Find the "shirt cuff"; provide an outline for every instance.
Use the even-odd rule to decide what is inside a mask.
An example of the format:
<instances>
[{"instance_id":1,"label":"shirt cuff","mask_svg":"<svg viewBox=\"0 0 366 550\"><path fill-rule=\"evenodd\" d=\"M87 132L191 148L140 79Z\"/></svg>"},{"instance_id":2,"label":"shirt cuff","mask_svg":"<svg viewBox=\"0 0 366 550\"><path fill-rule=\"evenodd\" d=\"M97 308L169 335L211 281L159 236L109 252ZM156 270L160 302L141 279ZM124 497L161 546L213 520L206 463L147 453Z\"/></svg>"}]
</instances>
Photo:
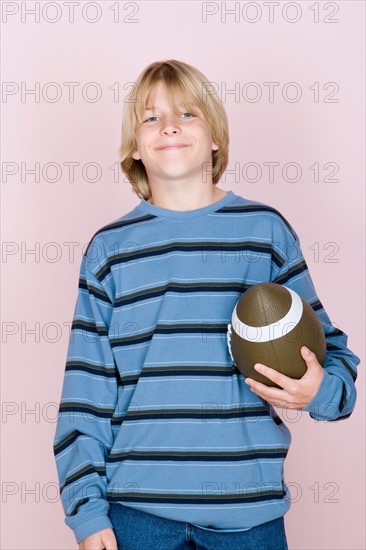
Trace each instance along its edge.
<instances>
[{"instance_id":1,"label":"shirt cuff","mask_svg":"<svg viewBox=\"0 0 366 550\"><path fill-rule=\"evenodd\" d=\"M339 417L339 406L342 390L342 380L339 378L329 373L324 368L323 378L316 394L312 400L304 407L299 410L309 412L311 417L317 420L333 420Z\"/></svg>"},{"instance_id":2,"label":"shirt cuff","mask_svg":"<svg viewBox=\"0 0 366 550\"><path fill-rule=\"evenodd\" d=\"M110 528L114 529L110 519L108 515L101 515L103 516L92 517L88 520L80 524L73 527L74 534L76 538L78 544L84 539L91 535L96 533L104 529Z\"/></svg>"}]
</instances>

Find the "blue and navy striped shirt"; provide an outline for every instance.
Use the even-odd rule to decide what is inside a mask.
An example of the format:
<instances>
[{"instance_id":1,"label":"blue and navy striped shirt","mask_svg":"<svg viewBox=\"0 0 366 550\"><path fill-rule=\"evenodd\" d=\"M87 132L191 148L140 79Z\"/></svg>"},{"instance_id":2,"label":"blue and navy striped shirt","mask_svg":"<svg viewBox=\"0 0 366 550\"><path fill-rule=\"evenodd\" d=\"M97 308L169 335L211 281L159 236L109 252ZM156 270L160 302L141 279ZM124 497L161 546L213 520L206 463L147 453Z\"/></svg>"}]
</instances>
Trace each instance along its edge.
<instances>
[{"instance_id":1,"label":"blue and navy striped shirt","mask_svg":"<svg viewBox=\"0 0 366 550\"><path fill-rule=\"evenodd\" d=\"M229 191L222 199L208 206L189 211L176 211L154 205L143 199L133 210L98 230L90 240L81 261L80 276L54 441L54 451L66 524L73 530L78 543L89 535L112 526L108 513L110 503L119 503L145 512L215 530L245 530L284 515L290 508L290 493L284 478L284 463L291 441L290 431L271 405L252 392L231 359L227 344L227 326L238 298L251 286L263 282L275 282L291 288L308 301L321 321L326 337L327 349L323 379L314 399L304 409L313 419L330 421L349 417L355 406L358 357L347 347L347 334L333 326L316 292L295 231L281 213L271 206L248 199Z\"/></svg>"}]
</instances>

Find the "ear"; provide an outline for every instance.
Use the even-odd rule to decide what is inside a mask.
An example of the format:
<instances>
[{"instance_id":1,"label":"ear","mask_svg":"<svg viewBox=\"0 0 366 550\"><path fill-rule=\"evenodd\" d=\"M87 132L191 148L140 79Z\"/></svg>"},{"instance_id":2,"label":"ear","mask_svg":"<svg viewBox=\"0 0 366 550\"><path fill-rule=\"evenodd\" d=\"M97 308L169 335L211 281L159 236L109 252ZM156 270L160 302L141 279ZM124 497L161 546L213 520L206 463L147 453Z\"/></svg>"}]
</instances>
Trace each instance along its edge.
<instances>
[{"instance_id":1,"label":"ear","mask_svg":"<svg viewBox=\"0 0 366 550\"><path fill-rule=\"evenodd\" d=\"M141 157L137 149L132 155L131 155L133 159L137 160L141 160Z\"/></svg>"},{"instance_id":2,"label":"ear","mask_svg":"<svg viewBox=\"0 0 366 550\"><path fill-rule=\"evenodd\" d=\"M212 143L212 150L218 150L219 148L219 146L213 142Z\"/></svg>"}]
</instances>

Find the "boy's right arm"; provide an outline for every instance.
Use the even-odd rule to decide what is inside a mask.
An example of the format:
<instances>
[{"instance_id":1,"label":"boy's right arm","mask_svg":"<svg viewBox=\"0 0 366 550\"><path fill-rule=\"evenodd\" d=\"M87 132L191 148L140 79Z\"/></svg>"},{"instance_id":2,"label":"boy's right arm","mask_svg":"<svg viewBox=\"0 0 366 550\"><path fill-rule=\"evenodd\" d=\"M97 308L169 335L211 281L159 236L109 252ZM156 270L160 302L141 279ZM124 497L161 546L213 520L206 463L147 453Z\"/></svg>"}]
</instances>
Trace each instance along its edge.
<instances>
[{"instance_id":1,"label":"boy's right arm","mask_svg":"<svg viewBox=\"0 0 366 550\"><path fill-rule=\"evenodd\" d=\"M113 444L111 421L116 406L118 394L117 371L108 335L114 300L111 284L104 278L96 264L90 263L84 254L81 263L79 285L68 350L59 412L53 444L53 448L59 480L61 500L65 515L65 522L73 531L78 544L84 541L84 549L88 548L86 539L95 534L102 533L111 541L112 525L108 513L110 506L106 496L107 487L106 472L106 459Z\"/></svg>"},{"instance_id":2,"label":"boy's right arm","mask_svg":"<svg viewBox=\"0 0 366 550\"><path fill-rule=\"evenodd\" d=\"M112 529L106 529L88 537L82 541L79 545L79 550L123 550L117 547L117 542L114 533Z\"/></svg>"}]
</instances>

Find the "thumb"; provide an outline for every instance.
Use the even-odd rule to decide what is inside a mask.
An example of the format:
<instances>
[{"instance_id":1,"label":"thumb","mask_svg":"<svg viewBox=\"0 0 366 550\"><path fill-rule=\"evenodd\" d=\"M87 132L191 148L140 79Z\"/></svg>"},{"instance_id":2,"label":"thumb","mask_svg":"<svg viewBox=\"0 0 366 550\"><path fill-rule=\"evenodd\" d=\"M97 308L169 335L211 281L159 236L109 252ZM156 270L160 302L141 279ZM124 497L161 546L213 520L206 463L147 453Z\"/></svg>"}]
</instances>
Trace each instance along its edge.
<instances>
[{"instance_id":1,"label":"thumb","mask_svg":"<svg viewBox=\"0 0 366 550\"><path fill-rule=\"evenodd\" d=\"M321 367L314 352L313 353L310 349L305 346L301 346L301 354L306 363L308 370L308 371L314 369L315 367L317 368Z\"/></svg>"},{"instance_id":2,"label":"thumb","mask_svg":"<svg viewBox=\"0 0 366 550\"><path fill-rule=\"evenodd\" d=\"M117 542L113 529L108 529L108 532L105 533L102 538L103 547L107 550L118 550Z\"/></svg>"}]
</instances>

